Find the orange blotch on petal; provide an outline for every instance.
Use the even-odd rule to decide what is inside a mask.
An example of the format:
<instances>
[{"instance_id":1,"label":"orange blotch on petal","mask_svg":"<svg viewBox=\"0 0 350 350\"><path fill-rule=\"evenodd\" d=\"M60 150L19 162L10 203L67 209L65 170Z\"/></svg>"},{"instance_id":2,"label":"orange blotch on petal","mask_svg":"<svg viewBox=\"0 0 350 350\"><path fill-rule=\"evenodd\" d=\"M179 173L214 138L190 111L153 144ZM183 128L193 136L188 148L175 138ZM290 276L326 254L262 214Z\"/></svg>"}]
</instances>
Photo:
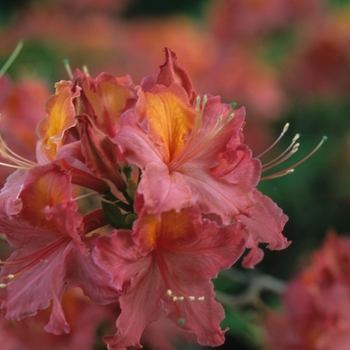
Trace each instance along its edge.
<instances>
[{"instance_id":1,"label":"orange blotch on petal","mask_svg":"<svg viewBox=\"0 0 350 350\"><path fill-rule=\"evenodd\" d=\"M143 216L139 225L145 233L141 235L143 243L147 248L155 249L159 248L166 249L175 249L178 244L183 244L185 239L186 241L191 240L188 233L194 231L193 217L185 211L179 212L172 210L167 212L163 212L159 221L154 215L143 215Z\"/></svg>"},{"instance_id":2,"label":"orange blotch on petal","mask_svg":"<svg viewBox=\"0 0 350 350\"><path fill-rule=\"evenodd\" d=\"M38 124L37 131L38 137L39 135L41 149L49 160L53 160L55 158L57 151L63 143L64 139L64 134L66 130L76 125L75 113L75 109L73 104L73 100L80 95L80 87L74 93L71 88L71 82L63 81L55 84L56 90L56 94L50 97L46 106L47 116Z\"/></svg>"},{"instance_id":3,"label":"orange blotch on petal","mask_svg":"<svg viewBox=\"0 0 350 350\"><path fill-rule=\"evenodd\" d=\"M183 148L186 142L186 137L189 135L193 125L195 116L195 111L190 107L183 100L173 93L169 91L164 90L155 94L146 92L144 98L145 106L144 113L148 118L148 123L149 130L163 145L165 153L164 156L165 157L164 161L169 164L173 159L177 157Z\"/></svg>"}]
</instances>

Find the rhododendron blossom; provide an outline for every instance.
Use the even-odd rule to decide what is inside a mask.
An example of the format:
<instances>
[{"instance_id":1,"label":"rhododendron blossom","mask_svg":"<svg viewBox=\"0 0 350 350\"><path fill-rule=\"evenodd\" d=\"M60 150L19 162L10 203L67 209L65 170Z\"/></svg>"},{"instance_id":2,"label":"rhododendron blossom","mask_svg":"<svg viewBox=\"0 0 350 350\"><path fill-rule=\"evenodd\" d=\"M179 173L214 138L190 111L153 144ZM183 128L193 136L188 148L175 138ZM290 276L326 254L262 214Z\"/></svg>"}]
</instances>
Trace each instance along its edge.
<instances>
[{"instance_id":1,"label":"rhododendron blossom","mask_svg":"<svg viewBox=\"0 0 350 350\"><path fill-rule=\"evenodd\" d=\"M268 249L284 249L290 244L281 232L288 218L275 203L256 189L263 171L272 166L263 166L259 158L254 158L248 145L244 144L243 130L245 110L223 102L219 96L197 94L187 73L179 64L174 53L166 48L166 59L157 76L146 76L136 88L128 75L117 78L102 72L95 80L85 72L77 70L70 80L56 83L56 92L46 103L46 115L37 126L36 162L29 161L14 152L1 140L1 153L6 160L0 165L18 168L8 179L0 194L0 231L15 250L9 258L1 263L0 287L1 309L8 320L20 320L52 305L51 317L45 330L58 334L69 332L70 326L66 320L61 303L62 296L67 288L78 287L96 304L119 302L121 312L116 321L117 333L105 339L110 349L125 349L130 346L141 347L140 338L145 328L152 322L167 317L181 330L193 332L200 344L214 346L224 343L224 332L219 326L225 314L220 304L213 299L215 295L211 281L221 270L230 268L242 255L246 247L251 251L243 258L243 266L251 268L263 258L263 252L257 245L266 242ZM279 163L295 151L291 151L275 164ZM288 169L278 175L289 173Z\"/></svg>"},{"instance_id":2,"label":"rhododendron blossom","mask_svg":"<svg viewBox=\"0 0 350 350\"><path fill-rule=\"evenodd\" d=\"M350 302L350 241L348 237L342 237L333 232L329 232L322 247L312 255L311 264L287 285L283 298L285 309L283 313L269 313L266 322L266 326L269 337L270 348L278 350L307 350L311 349L320 350L341 350L349 348L350 340L350 316L349 312Z\"/></svg>"},{"instance_id":3,"label":"rhododendron blossom","mask_svg":"<svg viewBox=\"0 0 350 350\"><path fill-rule=\"evenodd\" d=\"M216 223L202 218L197 208L186 208L179 212L171 211L162 213L160 221L153 215L143 213L135 223L133 233L119 230L109 237L101 237L95 247L96 260L101 267L110 272L112 283L122 294L119 300L122 311L117 321L117 335L107 340L111 349L123 349L129 346L139 346L139 340L143 330L150 323L167 314L181 329L194 332L200 344L216 346L224 342L223 334L218 325L224 316L222 307L213 299L214 295L210 279L217 276L219 271L232 265L242 254L245 242L241 233L242 225L236 224L219 227ZM139 313L140 308L145 308L144 314Z\"/></svg>"},{"instance_id":4,"label":"rhododendron blossom","mask_svg":"<svg viewBox=\"0 0 350 350\"><path fill-rule=\"evenodd\" d=\"M92 299L101 299L99 288L94 290L96 280L103 285L103 280L99 276L104 273L89 261L88 245L83 242L84 224L82 215L77 211L78 207L76 203L71 197L70 177L62 172L58 166L53 164L39 166L27 171L19 170L11 175L0 195L2 205L0 213L0 230L6 237L9 243L17 249L8 260L2 262L0 294L4 300L1 305L6 318L18 320L36 314L37 310L45 308L53 301L53 306L51 318L45 329L57 334L69 332L69 328L61 308L61 298L68 282L72 285L80 285L89 292ZM113 298L108 296L110 289L107 285L102 293L104 299ZM76 264L81 264L80 269ZM80 273L76 273L77 268Z\"/></svg>"},{"instance_id":5,"label":"rhododendron blossom","mask_svg":"<svg viewBox=\"0 0 350 350\"><path fill-rule=\"evenodd\" d=\"M235 111L229 106L221 103L219 97L199 96L191 104L191 97L195 93L184 86L184 79L178 79L178 66L176 70L162 70L153 88L148 92L140 88L138 101L134 109L127 112L122 121L121 129L115 139L127 160L141 168L142 177L137 191L144 196L146 210L158 216L164 211L183 208L195 204L199 205L203 214L214 213L220 216L224 223L229 223L238 213L249 213L249 208L255 204L251 188L258 183L260 172L260 161L252 159L250 150L239 145L235 139L239 139L244 120L244 109ZM167 51L166 67L174 65L175 56ZM220 167L219 160L225 163L225 171L215 171L214 167ZM227 155L227 147L229 142L233 143L234 153ZM168 86L157 83L163 80Z\"/></svg>"}]
</instances>

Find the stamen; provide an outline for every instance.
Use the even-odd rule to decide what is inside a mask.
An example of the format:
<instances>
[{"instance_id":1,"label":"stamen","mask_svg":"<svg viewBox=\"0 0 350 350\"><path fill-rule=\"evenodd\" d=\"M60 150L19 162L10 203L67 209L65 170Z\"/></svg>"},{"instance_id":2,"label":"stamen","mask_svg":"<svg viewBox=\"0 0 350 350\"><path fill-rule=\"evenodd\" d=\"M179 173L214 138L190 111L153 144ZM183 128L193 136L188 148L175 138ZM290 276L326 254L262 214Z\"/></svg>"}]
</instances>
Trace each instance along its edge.
<instances>
[{"instance_id":1,"label":"stamen","mask_svg":"<svg viewBox=\"0 0 350 350\"><path fill-rule=\"evenodd\" d=\"M76 201L87 198L87 197L91 197L94 196L99 195L99 193L94 191L95 192L88 193L74 198L73 200Z\"/></svg>"},{"instance_id":2,"label":"stamen","mask_svg":"<svg viewBox=\"0 0 350 350\"><path fill-rule=\"evenodd\" d=\"M208 100L207 94L202 97L197 96L195 102L195 110L196 114L193 126L187 142L181 152L180 155L169 164L169 170L172 171L179 166L180 166L196 156L204 150L209 147L213 140L213 139L218 137L220 133L224 130L230 121L235 117L233 112L234 106L231 106L225 119L223 114L218 117L215 124L207 135L206 134L200 142L196 144L196 140L198 140L198 135L201 129L205 106Z\"/></svg>"},{"instance_id":3,"label":"stamen","mask_svg":"<svg viewBox=\"0 0 350 350\"><path fill-rule=\"evenodd\" d=\"M65 67L66 70L69 78L72 79L73 79L73 73L70 66L69 61L68 59L63 59L63 61L62 62Z\"/></svg>"},{"instance_id":4,"label":"stamen","mask_svg":"<svg viewBox=\"0 0 350 350\"><path fill-rule=\"evenodd\" d=\"M290 124L288 123L286 123L282 131L282 132L272 145L271 145L264 151L255 158L259 158L263 155L270 151L281 139L284 135L288 129Z\"/></svg>"},{"instance_id":5,"label":"stamen","mask_svg":"<svg viewBox=\"0 0 350 350\"><path fill-rule=\"evenodd\" d=\"M186 299L190 300L191 301L196 301L194 300L200 301L204 301L205 299L205 297L203 296L198 297L192 296L190 296L186 294L179 296L174 295L171 289L168 289L167 291L167 295L172 298L173 301L182 301Z\"/></svg>"},{"instance_id":6,"label":"stamen","mask_svg":"<svg viewBox=\"0 0 350 350\"><path fill-rule=\"evenodd\" d=\"M295 168L304 162L308 159L315 153L318 151L318 150L323 144L327 139L327 138L328 137L324 136L323 137L319 144L306 156L296 163L274 174L266 176L261 178L261 180L266 180L275 178L290 174L293 172ZM295 144L289 154L274 164L274 166L281 163L283 161L288 158L298 150L299 144ZM271 168L273 166L269 166L265 169L263 165L263 172ZM293 140L293 141L297 138L294 138Z\"/></svg>"},{"instance_id":7,"label":"stamen","mask_svg":"<svg viewBox=\"0 0 350 350\"><path fill-rule=\"evenodd\" d=\"M82 65L84 66L82 68L84 73L89 77L90 77L90 75L88 69L86 65Z\"/></svg>"},{"instance_id":8,"label":"stamen","mask_svg":"<svg viewBox=\"0 0 350 350\"><path fill-rule=\"evenodd\" d=\"M0 161L0 165L12 168L21 169L31 169L36 166L38 165L38 164L23 157L19 155L10 149L6 144L1 135L0 136L0 155L1 155L8 160L14 164L5 163Z\"/></svg>"},{"instance_id":9,"label":"stamen","mask_svg":"<svg viewBox=\"0 0 350 350\"><path fill-rule=\"evenodd\" d=\"M0 284L0 288L5 288L17 278L27 271L31 268L43 262L47 262L47 258L57 249L62 246L66 242L71 239L68 237L63 237L43 248L38 251L23 257L16 260L5 261L1 261L0 265L2 265L1 268L6 267L21 265L27 262L27 264L14 273L11 273L5 276L1 276L0 279L2 281Z\"/></svg>"},{"instance_id":10,"label":"stamen","mask_svg":"<svg viewBox=\"0 0 350 350\"><path fill-rule=\"evenodd\" d=\"M183 291L181 287L178 286L175 280L173 280L170 272L166 264L166 262L162 254L155 251L154 255L158 265L160 273L167 289L166 292L167 296L171 298L174 304L175 309L179 317L178 321L180 325L185 323L185 319L182 316L178 302L181 302L185 300L194 301L204 301L206 297L202 296L197 297L192 295L189 295ZM170 282L181 294L179 295L175 295L172 288L170 286Z\"/></svg>"},{"instance_id":11,"label":"stamen","mask_svg":"<svg viewBox=\"0 0 350 350\"><path fill-rule=\"evenodd\" d=\"M279 156L272 160L262 166L263 171L265 171L283 162L293 155L293 154L297 152L298 148L300 145L299 143L295 144L293 143L296 141L294 141L288 146L286 150L282 152ZM289 153L286 152L290 151L289 152Z\"/></svg>"}]
</instances>

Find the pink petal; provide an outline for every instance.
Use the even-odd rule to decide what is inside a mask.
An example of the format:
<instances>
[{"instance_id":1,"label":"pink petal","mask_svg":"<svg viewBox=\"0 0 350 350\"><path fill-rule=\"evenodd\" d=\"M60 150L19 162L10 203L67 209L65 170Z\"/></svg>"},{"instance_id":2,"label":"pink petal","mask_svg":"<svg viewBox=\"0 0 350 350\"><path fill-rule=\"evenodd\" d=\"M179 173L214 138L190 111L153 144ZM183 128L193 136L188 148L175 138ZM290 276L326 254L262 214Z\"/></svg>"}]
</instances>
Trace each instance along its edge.
<instances>
[{"instance_id":1,"label":"pink petal","mask_svg":"<svg viewBox=\"0 0 350 350\"><path fill-rule=\"evenodd\" d=\"M197 94L195 92L190 78L186 71L178 64L177 59L175 53L170 50L169 48L165 48L166 59L164 64L160 66L160 72L155 83L163 85L169 87L172 83L176 82L182 86L186 91L188 95L190 101L193 102Z\"/></svg>"},{"instance_id":2,"label":"pink petal","mask_svg":"<svg viewBox=\"0 0 350 350\"><path fill-rule=\"evenodd\" d=\"M256 246L253 246L250 250L248 254L246 255L245 256L242 261L242 266L246 268L254 268L255 265L262 261L263 257L264 257L264 253L261 249Z\"/></svg>"},{"instance_id":3,"label":"pink petal","mask_svg":"<svg viewBox=\"0 0 350 350\"><path fill-rule=\"evenodd\" d=\"M279 250L287 248L291 242L287 240L287 238L282 235L283 228L288 219L288 218L276 204L269 197L262 195L259 191L255 190L254 196L257 202L252 208L251 216L238 215L236 219L246 225L245 232L247 239L247 248L255 248L246 258L243 262L246 266L252 267L253 264L262 259L261 253L263 252L256 248L259 243L268 243L267 247L272 250Z\"/></svg>"},{"instance_id":4,"label":"pink petal","mask_svg":"<svg viewBox=\"0 0 350 350\"><path fill-rule=\"evenodd\" d=\"M19 277L15 277L1 293L5 293L4 301L2 302L1 307L4 311L5 318L12 320L19 320L25 317L36 315L36 310L48 308L52 299L56 299L60 300L64 291L64 276L66 272L66 266L64 262L66 256L71 247L64 245L58 249L35 266L26 269ZM17 260L32 253L33 249L24 248L14 252L7 261ZM9 274L15 274L18 270L18 266L12 267L2 267L1 276L6 276ZM61 329L61 324L59 324L57 329Z\"/></svg>"},{"instance_id":5,"label":"pink petal","mask_svg":"<svg viewBox=\"0 0 350 350\"><path fill-rule=\"evenodd\" d=\"M261 169L261 164L259 160L252 158L252 153L246 145L239 145L234 149L230 151L219 154L218 158L219 164L211 169L211 173L214 178L219 179L225 180L233 184L241 183L245 183L254 188L258 183L260 179Z\"/></svg>"},{"instance_id":6,"label":"pink petal","mask_svg":"<svg viewBox=\"0 0 350 350\"><path fill-rule=\"evenodd\" d=\"M57 298L59 297L56 295L52 302L53 304L52 311L49 322L44 328L45 332L52 333L57 335L70 333L70 329L71 329L70 325L67 323L61 303L62 300ZM62 293L58 293L58 295L63 296L63 291ZM64 285L62 283L62 290L64 289Z\"/></svg>"},{"instance_id":7,"label":"pink petal","mask_svg":"<svg viewBox=\"0 0 350 350\"><path fill-rule=\"evenodd\" d=\"M17 170L8 177L5 186L1 189L0 198L0 216L8 217L9 219L13 215L18 214L22 208L22 201L19 197L20 192L21 192L24 180L27 174L27 172L23 170Z\"/></svg>"}]
</instances>

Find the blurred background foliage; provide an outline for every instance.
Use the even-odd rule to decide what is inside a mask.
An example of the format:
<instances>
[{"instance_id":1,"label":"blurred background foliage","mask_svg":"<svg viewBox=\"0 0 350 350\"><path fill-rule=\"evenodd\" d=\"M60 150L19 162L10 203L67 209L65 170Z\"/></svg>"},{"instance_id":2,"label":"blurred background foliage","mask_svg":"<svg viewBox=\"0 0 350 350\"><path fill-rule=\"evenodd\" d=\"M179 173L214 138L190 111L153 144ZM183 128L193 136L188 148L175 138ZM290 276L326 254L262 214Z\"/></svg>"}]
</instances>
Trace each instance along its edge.
<instances>
[{"instance_id":1,"label":"blurred background foliage","mask_svg":"<svg viewBox=\"0 0 350 350\"><path fill-rule=\"evenodd\" d=\"M145 75L158 73L158 67L163 61L163 47L168 46L177 54L179 61L193 79L197 93L221 94L224 102L234 101L246 108L246 141L257 155L278 137L287 121L291 127L281 141L262 160L267 161L281 153L290 143L296 132L301 134L299 151L276 171L292 165L305 156L327 135L328 140L317 153L298 167L293 174L259 183L259 189L274 200L290 218L283 233L294 243L284 251L267 251L264 260L252 271L245 271L237 264L234 276L221 275L215 282L216 290L224 295L239 295L246 292L251 280L260 275L269 275L282 280L288 280L306 264L308 254L319 246L329 228L333 228L340 233L349 233L350 191L350 2L346 0L249 0L245 1L225 0L149 0L145 1L83 0L14 0L0 2L0 67L21 39L25 39L25 46L8 73L13 82L29 79L42 79L53 94L55 81L68 78L61 60L68 58L73 69L87 65L92 77L103 71L119 76L130 74L137 85ZM223 326L229 326L228 342L219 349L260 349L263 337L259 324L261 308L253 302L242 307L225 301L227 316ZM278 304L278 298L272 293L258 295L270 306ZM202 349L202 347L188 344L188 349Z\"/></svg>"}]
</instances>

